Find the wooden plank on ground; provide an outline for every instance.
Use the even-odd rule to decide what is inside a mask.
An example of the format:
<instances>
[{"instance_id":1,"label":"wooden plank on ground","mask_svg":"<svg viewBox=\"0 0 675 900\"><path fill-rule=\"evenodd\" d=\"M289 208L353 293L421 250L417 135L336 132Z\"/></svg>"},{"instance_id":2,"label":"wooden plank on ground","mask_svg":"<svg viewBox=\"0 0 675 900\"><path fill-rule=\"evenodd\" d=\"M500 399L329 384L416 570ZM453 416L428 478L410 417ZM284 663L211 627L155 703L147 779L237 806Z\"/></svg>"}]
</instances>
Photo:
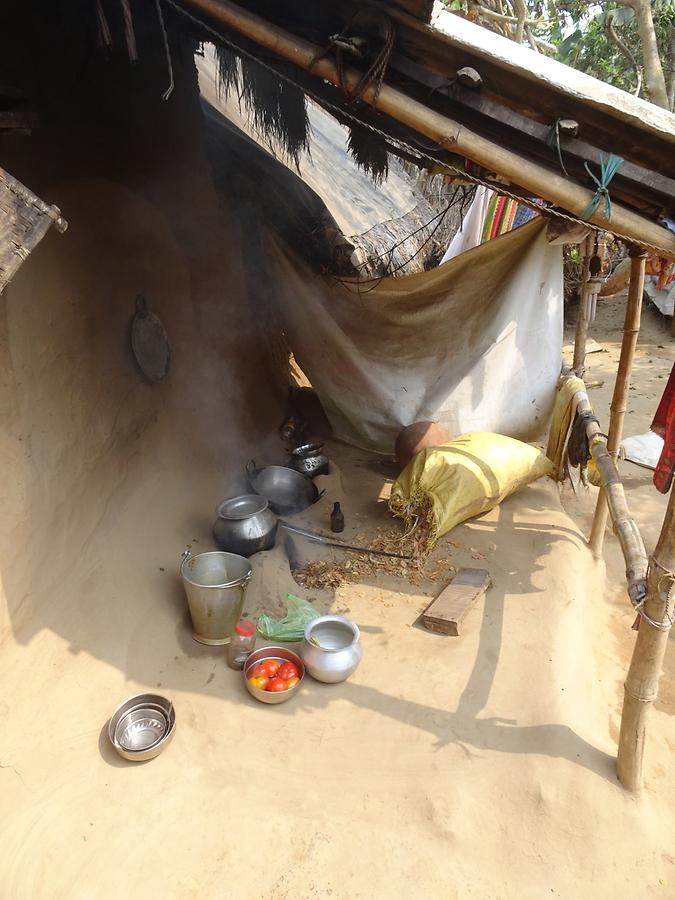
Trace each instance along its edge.
<instances>
[{"instance_id":1,"label":"wooden plank on ground","mask_svg":"<svg viewBox=\"0 0 675 900\"><path fill-rule=\"evenodd\" d=\"M422 621L426 628L437 633L455 636L459 636L462 622L468 612L485 592L491 583L490 575L486 569L461 568L451 582L430 604L422 614Z\"/></svg>"}]
</instances>

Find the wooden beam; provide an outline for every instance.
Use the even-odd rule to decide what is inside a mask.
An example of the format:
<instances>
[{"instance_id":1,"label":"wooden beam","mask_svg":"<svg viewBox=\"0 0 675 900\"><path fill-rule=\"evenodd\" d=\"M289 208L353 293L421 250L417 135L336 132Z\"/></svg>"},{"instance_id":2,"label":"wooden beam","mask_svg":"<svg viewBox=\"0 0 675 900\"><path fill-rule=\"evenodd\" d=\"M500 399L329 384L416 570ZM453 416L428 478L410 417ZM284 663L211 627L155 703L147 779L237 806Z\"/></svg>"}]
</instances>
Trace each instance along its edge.
<instances>
[{"instance_id":1,"label":"wooden beam","mask_svg":"<svg viewBox=\"0 0 675 900\"><path fill-rule=\"evenodd\" d=\"M499 98L484 91L478 92L470 90L430 72L422 65L410 59L401 53L393 52L391 59L392 66L403 75L414 80L424 87L494 122L498 126L504 126L534 139L545 147L552 122L539 121L516 110L502 102ZM627 180L665 200L675 201L675 179L657 173L643 166L624 160L614 180ZM584 162L597 163L602 149L586 141L561 134L560 142L561 150L566 154ZM551 159L554 152L546 146L546 153Z\"/></svg>"},{"instance_id":2,"label":"wooden beam","mask_svg":"<svg viewBox=\"0 0 675 900\"><path fill-rule=\"evenodd\" d=\"M363 94L363 101L429 138L442 148L462 155L520 185L530 192L579 216L587 206L593 195L588 189L471 131L458 122L438 113L387 84L378 89L374 84ZM321 48L274 25L262 18L226 0L188 0L191 5L224 25L241 33L273 53L316 76L340 86L340 80L335 63L330 58L321 56ZM657 248L660 254L675 260L675 235L626 208L614 203L611 222L605 218L601 203L589 221L613 233L640 244L646 243ZM352 91L362 78L362 72L348 68L344 73L346 87Z\"/></svg>"}]
</instances>

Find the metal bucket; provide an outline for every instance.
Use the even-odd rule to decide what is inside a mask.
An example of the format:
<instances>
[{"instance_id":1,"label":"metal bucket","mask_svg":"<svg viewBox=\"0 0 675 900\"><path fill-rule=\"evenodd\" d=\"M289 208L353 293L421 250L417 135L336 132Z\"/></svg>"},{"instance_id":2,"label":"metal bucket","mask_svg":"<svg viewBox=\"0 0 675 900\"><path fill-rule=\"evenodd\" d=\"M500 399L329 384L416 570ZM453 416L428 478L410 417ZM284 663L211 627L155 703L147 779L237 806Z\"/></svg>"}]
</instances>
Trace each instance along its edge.
<instances>
[{"instance_id":1,"label":"metal bucket","mask_svg":"<svg viewBox=\"0 0 675 900\"><path fill-rule=\"evenodd\" d=\"M193 626L193 636L195 640L208 645L220 645L228 643L242 612L246 587L252 575L252 569L247 559L234 554L217 551L201 553L193 556L188 549L183 555L180 573L186 593Z\"/></svg>"}]
</instances>

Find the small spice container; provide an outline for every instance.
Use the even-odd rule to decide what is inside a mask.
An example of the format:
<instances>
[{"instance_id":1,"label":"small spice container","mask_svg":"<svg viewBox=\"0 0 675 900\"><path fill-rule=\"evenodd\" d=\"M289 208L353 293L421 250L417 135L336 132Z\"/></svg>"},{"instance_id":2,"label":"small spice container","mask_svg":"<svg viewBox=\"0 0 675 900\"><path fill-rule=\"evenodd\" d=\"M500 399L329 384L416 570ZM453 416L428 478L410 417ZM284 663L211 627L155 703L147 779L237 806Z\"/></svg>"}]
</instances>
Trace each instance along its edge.
<instances>
[{"instance_id":1,"label":"small spice container","mask_svg":"<svg viewBox=\"0 0 675 900\"><path fill-rule=\"evenodd\" d=\"M245 663L248 657L254 651L256 642L255 626L253 622L246 619L241 619L237 624L234 632L231 637L227 652L227 660L230 667L239 670L243 669Z\"/></svg>"}]
</instances>

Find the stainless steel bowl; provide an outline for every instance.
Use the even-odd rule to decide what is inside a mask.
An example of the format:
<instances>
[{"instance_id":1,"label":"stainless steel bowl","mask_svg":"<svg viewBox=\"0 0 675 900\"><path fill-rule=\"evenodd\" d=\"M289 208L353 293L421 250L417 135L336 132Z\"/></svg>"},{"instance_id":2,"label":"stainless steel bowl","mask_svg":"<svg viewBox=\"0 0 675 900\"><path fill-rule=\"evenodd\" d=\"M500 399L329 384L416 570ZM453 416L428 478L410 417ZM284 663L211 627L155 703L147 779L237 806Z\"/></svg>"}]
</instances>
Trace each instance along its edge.
<instances>
[{"instance_id":1,"label":"stainless steel bowl","mask_svg":"<svg viewBox=\"0 0 675 900\"><path fill-rule=\"evenodd\" d=\"M243 675L247 689L252 696L264 703L271 704L278 704L288 700L297 693L301 686L305 675L305 667L300 656L291 650L278 646L268 646L255 651L249 656L244 667ZM256 665L266 659L282 659L293 663L298 669L300 680L296 685L286 691L275 693L262 690L250 684L248 679Z\"/></svg>"},{"instance_id":2,"label":"stainless steel bowl","mask_svg":"<svg viewBox=\"0 0 675 900\"><path fill-rule=\"evenodd\" d=\"M110 741L120 756L130 761L145 761L158 756L172 740L175 728L175 711L171 701L161 695L149 694L137 695L127 699L115 710L109 722L108 733Z\"/></svg>"},{"instance_id":3,"label":"stainless steel bowl","mask_svg":"<svg viewBox=\"0 0 675 900\"><path fill-rule=\"evenodd\" d=\"M270 466L258 469L252 462L246 467L251 488L258 494L267 499L270 509L278 515L290 515L305 510L319 499L320 495L316 486L309 476L296 471L291 468L280 466Z\"/></svg>"}]
</instances>

